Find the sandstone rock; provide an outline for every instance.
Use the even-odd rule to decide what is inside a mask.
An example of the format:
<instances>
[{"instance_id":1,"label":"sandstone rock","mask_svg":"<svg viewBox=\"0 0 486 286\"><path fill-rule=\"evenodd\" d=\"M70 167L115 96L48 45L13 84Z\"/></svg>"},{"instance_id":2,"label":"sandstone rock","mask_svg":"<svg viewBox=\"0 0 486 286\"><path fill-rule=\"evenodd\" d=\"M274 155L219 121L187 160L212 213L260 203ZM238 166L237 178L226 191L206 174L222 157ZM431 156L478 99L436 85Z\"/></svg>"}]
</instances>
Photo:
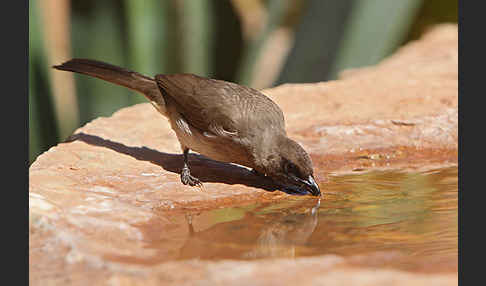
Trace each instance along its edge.
<instances>
[{"instance_id":1,"label":"sandstone rock","mask_svg":"<svg viewBox=\"0 0 486 286\"><path fill-rule=\"evenodd\" d=\"M177 256L174 252L182 246L188 235L188 230L177 221L184 217L171 215L186 209L200 209L259 201L281 200L288 196L252 174L246 168L209 160L196 154L190 158L194 174L204 182L204 190L181 185L178 172L182 166L179 145L165 118L159 115L150 104L144 103L119 110L110 117L97 119L78 129L68 142L59 144L38 157L29 170L29 253L30 281L32 285L71 284L158 285L162 282L173 285L216 285L246 285L291 284L321 285L326 284L361 285L457 285L457 273L414 273L388 269L376 269L352 264L353 259L331 256L291 259L267 259L251 261L222 261L206 262L197 260L167 261ZM457 164L458 114L458 76L457 25L443 25L432 30L421 39L400 49L397 53L376 66L344 72L339 80L312 84L288 84L262 91L277 102L284 111L289 135L302 143L311 154L324 195L327 174L383 168L424 168ZM161 241L175 251L161 253L143 246L145 234L139 226L150 224L151 231L161 233ZM171 237L164 237L163 232L171 228Z\"/></svg>"}]
</instances>

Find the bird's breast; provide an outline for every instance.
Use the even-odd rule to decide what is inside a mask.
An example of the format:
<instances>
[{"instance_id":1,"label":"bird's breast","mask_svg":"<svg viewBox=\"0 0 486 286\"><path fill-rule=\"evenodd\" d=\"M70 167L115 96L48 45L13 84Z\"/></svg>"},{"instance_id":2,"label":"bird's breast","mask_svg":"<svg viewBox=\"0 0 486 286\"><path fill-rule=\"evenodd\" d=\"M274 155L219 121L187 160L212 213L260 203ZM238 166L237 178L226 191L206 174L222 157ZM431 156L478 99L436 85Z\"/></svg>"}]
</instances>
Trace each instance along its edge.
<instances>
[{"instance_id":1,"label":"bird's breast","mask_svg":"<svg viewBox=\"0 0 486 286\"><path fill-rule=\"evenodd\" d=\"M172 127L183 149L188 148L205 156L214 160L225 162L235 163L253 168L253 159L249 150L240 143L233 140L231 138L218 135L209 131L202 131L192 126L177 112L170 112L168 117Z\"/></svg>"}]
</instances>

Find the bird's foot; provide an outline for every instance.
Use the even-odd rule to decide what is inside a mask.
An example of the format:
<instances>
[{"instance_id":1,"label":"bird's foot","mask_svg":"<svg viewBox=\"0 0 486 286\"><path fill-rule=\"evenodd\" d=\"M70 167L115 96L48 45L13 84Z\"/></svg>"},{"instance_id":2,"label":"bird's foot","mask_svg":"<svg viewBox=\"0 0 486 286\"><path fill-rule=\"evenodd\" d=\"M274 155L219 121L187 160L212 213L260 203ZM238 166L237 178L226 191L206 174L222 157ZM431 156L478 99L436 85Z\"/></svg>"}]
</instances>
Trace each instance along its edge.
<instances>
[{"instance_id":1,"label":"bird's foot","mask_svg":"<svg viewBox=\"0 0 486 286\"><path fill-rule=\"evenodd\" d=\"M190 174L190 170L188 167L184 167L182 170L181 175L181 182L185 185L196 186L201 187L203 186L200 180Z\"/></svg>"}]
</instances>

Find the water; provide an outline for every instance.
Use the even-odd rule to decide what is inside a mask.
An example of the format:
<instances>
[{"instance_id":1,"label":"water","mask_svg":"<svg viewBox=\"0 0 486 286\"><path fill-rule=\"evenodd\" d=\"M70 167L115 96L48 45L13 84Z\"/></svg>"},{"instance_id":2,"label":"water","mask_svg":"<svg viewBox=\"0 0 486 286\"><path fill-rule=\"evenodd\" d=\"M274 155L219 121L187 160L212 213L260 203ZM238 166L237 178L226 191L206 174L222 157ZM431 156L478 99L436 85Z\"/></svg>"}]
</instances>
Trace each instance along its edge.
<instances>
[{"instance_id":1,"label":"water","mask_svg":"<svg viewBox=\"0 0 486 286\"><path fill-rule=\"evenodd\" d=\"M255 259L277 257L289 258L329 254L342 256L360 265L390 267L412 271L457 271L458 239L458 200L457 167L419 173L381 172L331 177L329 183L321 186L324 196L320 199L308 196L292 196L281 202L265 203L197 212L164 214L171 219L172 227L158 230L153 224L139 227L145 230L145 247L159 250L157 257L153 262L196 258L206 260L233 259Z\"/></svg>"}]
</instances>

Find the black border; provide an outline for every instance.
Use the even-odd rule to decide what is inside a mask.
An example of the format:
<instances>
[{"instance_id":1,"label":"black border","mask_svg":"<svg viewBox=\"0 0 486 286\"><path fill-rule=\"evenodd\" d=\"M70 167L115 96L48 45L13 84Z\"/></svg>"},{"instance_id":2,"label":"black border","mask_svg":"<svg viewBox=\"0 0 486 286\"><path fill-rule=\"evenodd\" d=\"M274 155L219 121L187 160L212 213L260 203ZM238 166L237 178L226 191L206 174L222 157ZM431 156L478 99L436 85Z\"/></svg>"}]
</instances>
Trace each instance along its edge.
<instances>
[{"instance_id":1,"label":"black border","mask_svg":"<svg viewBox=\"0 0 486 286\"><path fill-rule=\"evenodd\" d=\"M2 187L3 202L2 215L4 224L2 235L5 252L4 256L8 271L4 271L9 277L4 277L4 281L15 281L9 283L19 285L29 285L29 279L29 240L28 217L29 213L28 200L28 166L29 162L28 106L28 22L29 0L4 2L0 21L2 40L1 64L2 78L1 82L2 110L0 119L3 127L2 134L2 156L3 162Z\"/></svg>"}]
</instances>

